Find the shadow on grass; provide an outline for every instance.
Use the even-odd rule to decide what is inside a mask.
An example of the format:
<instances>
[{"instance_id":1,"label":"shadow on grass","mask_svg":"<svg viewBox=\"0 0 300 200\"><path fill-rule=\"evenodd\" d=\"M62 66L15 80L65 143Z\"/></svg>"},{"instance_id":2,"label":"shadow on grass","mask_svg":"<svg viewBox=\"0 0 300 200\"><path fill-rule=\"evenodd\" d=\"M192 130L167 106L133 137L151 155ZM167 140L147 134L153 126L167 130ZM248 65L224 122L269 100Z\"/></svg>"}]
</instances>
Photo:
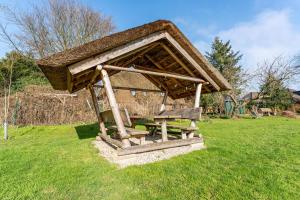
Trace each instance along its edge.
<instances>
[{"instance_id":1,"label":"shadow on grass","mask_svg":"<svg viewBox=\"0 0 300 200\"><path fill-rule=\"evenodd\" d=\"M75 129L77 133L79 139L83 139L94 138L98 135L99 129L98 124L96 123L92 124L89 124L76 126Z\"/></svg>"}]
</instances>

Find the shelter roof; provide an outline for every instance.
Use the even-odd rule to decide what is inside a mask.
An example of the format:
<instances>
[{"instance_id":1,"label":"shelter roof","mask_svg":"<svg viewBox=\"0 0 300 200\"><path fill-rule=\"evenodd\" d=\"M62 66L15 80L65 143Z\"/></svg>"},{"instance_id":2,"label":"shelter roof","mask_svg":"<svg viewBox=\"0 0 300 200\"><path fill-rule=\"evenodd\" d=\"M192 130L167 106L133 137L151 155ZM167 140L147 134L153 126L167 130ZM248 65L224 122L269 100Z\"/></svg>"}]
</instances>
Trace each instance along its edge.
<instances>
[{"instance_id":1,"label":"shelter roof","mask_svg":"<svg viewBox=\"0 0 300 200\"><path fill-rule=\"evenodd\" d=\"M209 83L202 86L203 93L230 90L231 86L227 81L204 57L172 22L164 20L159 20L154 22L113 34L68 50L38 60L37 63L49 80L54 89L61 90L68 90L72 93L86 87L90 82L95 71L96 66L100 64L104 65L107 64L122 67L132 67L146 69L155 71L156 70L164 71L202 79ZM184 80L179 80L172 78L158 77L150 75L143 75L155 85L162 90L168 90L169 97L176 99L191 96L195 91L195 83ZM119 72L111 69L108 73L110 76Z\"/></svg>"}]
</instances>

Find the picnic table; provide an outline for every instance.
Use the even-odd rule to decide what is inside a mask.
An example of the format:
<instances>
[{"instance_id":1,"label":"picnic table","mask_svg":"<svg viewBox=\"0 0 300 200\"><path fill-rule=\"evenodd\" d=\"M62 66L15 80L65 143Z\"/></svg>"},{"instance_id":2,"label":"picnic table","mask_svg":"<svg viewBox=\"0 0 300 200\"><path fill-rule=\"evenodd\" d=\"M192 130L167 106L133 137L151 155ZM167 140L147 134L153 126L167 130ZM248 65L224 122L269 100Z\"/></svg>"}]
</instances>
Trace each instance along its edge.
<instances>
[{"instance_id":1,"label":"picnic table","mask_svg":"<svg viewBox=\"0 0 300 200\"><path fill-rule=\"evenodd\" d=\"M188 126L184 126L172 124L168 124L168 122L177 120L178 119L187 119L186 116L182 115L168 115L163 114L155 116L154 117L154 123L145 123L144 126L149 130L150 130L150 134L154 134L160 129L162 137L162 142L168 141L168 133L177 133L178 135L178 131L168 131L168 127L170 129L176 129L180 131L182 140L183 139L187 139L187 135L188 135L199 129L196 127ZM152 132L151 130L149 129L152 129Z\"/></svg>"}]
</instances>

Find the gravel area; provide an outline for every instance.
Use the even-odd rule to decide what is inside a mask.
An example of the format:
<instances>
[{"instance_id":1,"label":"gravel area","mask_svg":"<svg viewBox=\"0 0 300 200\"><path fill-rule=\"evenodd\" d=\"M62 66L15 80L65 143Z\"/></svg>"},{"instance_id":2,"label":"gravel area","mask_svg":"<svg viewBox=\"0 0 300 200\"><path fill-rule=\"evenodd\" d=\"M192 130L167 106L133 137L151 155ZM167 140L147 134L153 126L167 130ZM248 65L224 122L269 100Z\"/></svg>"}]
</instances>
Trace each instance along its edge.
<instances>
[{"instance_id":1,"label":"gravel area","mask_svg":"<svg viewBox=\"0 0 300 200\"><path fill-rule=\"evenodd\" d=\"M117 150L105 142L100 140L101 141L94 141L93 143L98 150L99 150L100 156L102 156L108 160L109 162L117 164L120 168L124 168L128 166L135 165L142 165L147 163L151 163L162 160L168 159L175 156L188 153L196 150L200 150L205 148L205 147L204 143L198 143L185 146L170 148L161 150L157 150L148 152L119 156L117 154Z\"/></svg>"}]
</instances>

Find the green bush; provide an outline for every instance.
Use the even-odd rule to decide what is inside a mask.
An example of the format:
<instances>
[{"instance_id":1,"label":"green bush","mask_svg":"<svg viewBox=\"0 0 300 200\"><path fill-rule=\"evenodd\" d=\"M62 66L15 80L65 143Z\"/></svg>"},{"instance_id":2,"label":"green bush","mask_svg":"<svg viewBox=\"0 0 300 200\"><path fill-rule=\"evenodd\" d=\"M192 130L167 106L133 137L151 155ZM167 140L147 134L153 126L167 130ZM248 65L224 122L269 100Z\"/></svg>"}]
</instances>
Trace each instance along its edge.
<instances>
[{"instance_id":1,"label":"green bush","mask_svg":"<svg viewBox=\"0 0 300 200\"><path fill-rule=\"evenodd\" d=\"M20 91L24 89L25 86L30 85L41 85L48 84L48 81L42 72L36 64L33 58L29 56L25 56L13 51L14 52L7 53L5 57L0 60L0 85L5 87L8 88L9 81L10 77L11 65L12 67L12 83L11 88L12 92ZM0 95L3 95L4 91L4 87L0 87ZM12 65L10 64L13 63Z\"/></svg>"}]
</instances>

